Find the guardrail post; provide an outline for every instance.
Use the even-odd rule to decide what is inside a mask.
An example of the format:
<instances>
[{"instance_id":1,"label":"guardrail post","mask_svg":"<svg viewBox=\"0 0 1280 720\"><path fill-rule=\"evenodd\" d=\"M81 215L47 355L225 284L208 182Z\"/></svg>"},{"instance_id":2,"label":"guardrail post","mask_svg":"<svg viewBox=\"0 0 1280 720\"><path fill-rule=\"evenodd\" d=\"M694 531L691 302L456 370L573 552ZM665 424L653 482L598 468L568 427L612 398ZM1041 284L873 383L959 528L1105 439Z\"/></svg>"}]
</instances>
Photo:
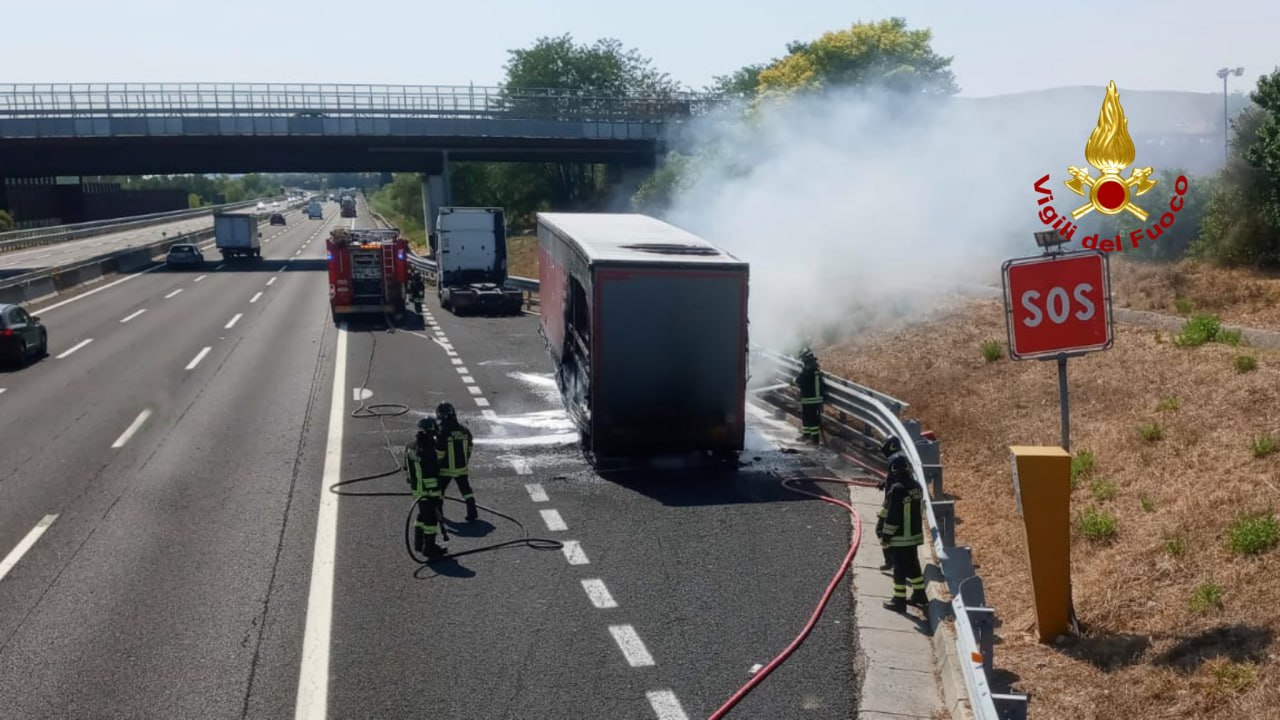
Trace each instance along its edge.
<instances>
[{"instance_id":1,"label":"guardrail post","mask_svg":"<svg viewBox=\"0 0 1280 720\"><path fill-rule=\"evenodd\" d=\"M966 612L981 654L984 673L989 676L993 669L994 637L994 625L995 613L994 609L987 607L966 607Z\"/></svg>"},{"instance_id":2,"label":"guardrail post","mask_svg":"<svg viewBox=\"0 0 1280 720\"><path fill-rule=\"evenodd\" d=\"M954 501L947 501L933 500L931 503L937 520L939 524L939 531L944 547L949 548L954 547L955 529L955 516Z\"/></svg>"},{"instance_id":3,"label":"guardrail post","mask_svg":"<svg viewBox=\"0 0 1280 720\"><path fill-rule=\"evenodd\" d=\"M914 443L918 446L922 440L922 426L920 420L906 419L902 423Z\"/></svg>"},{"instance_id":4,"label":"guardrail post","mask_svg":"<svg viewBox=\"0 0 1280 720\"><path fill-rule=\"evenodd\" d=\"M1028 696L1024 694L1000 694L992 693L991 697L1000 720L1027 720L1028 714Z\"/></svg>"},{"instance_id":5,"label":"guardrail post","mask_svg":"<svg viewBox=\"0 0 1280 720\"><path fill-rule=\"evenodd\" d=\"M942 483L943 470L941 465L924 465L923 468L926 482L931 485L932 498L943 498L943 481Z\"/></svg>"}]
</instances>

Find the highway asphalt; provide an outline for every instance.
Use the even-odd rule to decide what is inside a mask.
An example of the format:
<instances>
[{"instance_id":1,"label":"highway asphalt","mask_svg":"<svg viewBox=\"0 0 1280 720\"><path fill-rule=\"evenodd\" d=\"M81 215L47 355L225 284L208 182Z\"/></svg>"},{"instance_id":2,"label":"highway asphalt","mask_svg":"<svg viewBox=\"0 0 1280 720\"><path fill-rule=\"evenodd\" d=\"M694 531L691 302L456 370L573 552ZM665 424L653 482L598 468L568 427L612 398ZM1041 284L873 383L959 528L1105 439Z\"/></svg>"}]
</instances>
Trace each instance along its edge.
<instances>
[{"instance_id":1,"label":"highway asphalt","mask_svg":"<svg viewBox=\"0 0 1280 720\"><path fill-rule=\"evenodd\" d=\"M824 472L822 456L781 449L794 433L753 415L746 466L734 475L641 470L602 477L584 461L557 395L535 317L455 318L429 297L427 322L412 317L391 331L378 322L335 327L327 309L323 238L340 219L330 203L324 221L294 220L267 244L261 262L211 263L207 271L145 272L70 302L65 297L36 310L50 327L50 356L26 369L0 375L0 718L126 717L539 718L695 718L709 715L799 632L848 546L851 521L841 511L783 490L773 472ZM447 398L478 439L472 478L480 503L521 521L530 535L562 541L562 550L511 546L420 568L403 549L408 496L340 496L325 489L334 482L394 470L415 423ZM731 713L732 718L848 718L854 715L856 684L851 596L845 582L805 645ZM454 552L523 537L515 523L486 511L476 524L463 525L461 504L447 503ZM388 477L343 487L346 493L404 493L407 487L395 471ZM352 411L371 403L404 403L407 413L385 418L354 417ZM371 222L363 206L357 226Z\"/></svg>"},{"instance_id":2,"label":"highway asphalt","mask_svg":"<svg viewBox=\"0 0 1280 720\"><path fill-rule=\"evenodd\" d=\"M212 217L207 216L101 234L66 242L0 253L0 280L49 267L70 265L131 247L143 245L180 234L194 232L212 227ZM300 209L294 208L285 211L290 222L305 219Z\"/></svg>"}]
</instances>

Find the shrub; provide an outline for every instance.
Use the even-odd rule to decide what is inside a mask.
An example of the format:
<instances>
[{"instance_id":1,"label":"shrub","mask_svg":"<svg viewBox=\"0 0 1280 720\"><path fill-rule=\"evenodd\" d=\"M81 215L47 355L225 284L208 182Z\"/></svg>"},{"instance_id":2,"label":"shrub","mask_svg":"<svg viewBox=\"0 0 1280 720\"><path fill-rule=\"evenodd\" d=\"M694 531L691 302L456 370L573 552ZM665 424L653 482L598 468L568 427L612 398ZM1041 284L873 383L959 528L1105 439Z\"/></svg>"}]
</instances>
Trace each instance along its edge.
<instances>
[{"instance_id":1,"label":"shrub","mask_svg":"<svg viewBox=\"0 0 1280 720\"><path fill-rule=\"evenodd\" d=\"M1141 507L1144 512L1153 512L1156 506L1154 499L1145 495L1140 498L1140 503Z\"/></svg>"},{"instance_id":2,"label":"shrub","mask_svg":"<svg viewBox=\"0 0 1280 720\"><path fill-rule=\"evenodd\" d=\"M1243 343L1242 331L1238 330L1220 329L1217 333L1214 339L1217 342L1232 346L1237 346Z\"/></svg>"},{"instance_id":3,"label":"shrub","mask_svg":"<svg viewBox=\"0 0 1280 720\"><path fill-rule=\"evenodd\" d=\"M1145 440L1152 442L1162 439L1163 435L1162 429L1159 423L1155 422L1150 422L1143 425L1140 429L1140 433Z\"/></svg>"},{"instance_id":4,"label":"shrub","mask_svg":"<svg viewBox=\"0 0 1280 720\"><path fill-rule=\"evenodd\" d=\"M1180 536L1173 536L1165 539L1164 544L1164 552L1171 557L1180 557L1185 554L1187 547L1186 539Z\"/></svg>"},{"instance_id":5,"label":"shrub","mask_svg":"<svg viewBox=\"0 0 1280 720\"><path fill-rule=\"evenodd\" d=\"M1070 476L1074 488L1077 480L1081 477L1087 475L1092 472L1095 464L1095 456L1090 450L1082 450L1077 452L1073 455L1071 463Z\"/></svg>"},{"instance_id":6,"label":"shrub","mask_svg":"<svg viewBox=\"0 0 1280 720\"><path fill-rule=\"evenodd\" d=\"M1175 300L1175 307L1178 313L1182 315L1189 315L1193 309L1190 299L1183 297L1177 297Z\"/></svg>"},{"instance_id":7,"label":"shrub","mask_svg":"<svg viewBox=\"0 0 1280 720\"><path fill-rule=\"evenodd\" d=\"M1280 539L1280 526L1273 512L1269 511L1265 513L1239 516L1231 525L1228 531L1230 549L1235 553L1249 555L1262 553L1274 547Z\"/></svg>"},{"instance_id":8,"label":"shrub","mask_svg":"<svg viewBox=\"0 0 1280 720\"><path fill-rule=\"evenodd\" d=\"M998 340L988 340L982 343L981 349L982 355L987 362L993 362L1001 358L1003 354L1002 346Z\"/></svg>"},{"instance_id":9,"label":"shrub","mask_svg":"<svg viewBox=\"0 0 1280 720\"><path fill-rule=\"evenodd\" d=\"M1238 373L1243 373L1255 370L1257 366L1257 362L1255 357L1246 355L1239 355L1234 358L1234 366Z\"/></svg>"},{"instance_id":10,"label":"shrub","mask_svg":"<svg viewBox=\"0 0 1280 720\"><path fill-rule=\"evenodd\" d=\"M1277 443L1276 438L1268 434L1255 437L1251 442L1251 450L1255 458L1261 458L1271 454L1276 451Z\"/></svg>"},{"instance_id":11,"label":"shrub","mask_svg":"<svg viewBox=\"0 0 1280 720\"><path fill-rule=\"evenodd\" d=\"M1090 506L1081 515L1078 522L1080 530L1085 537L1091 541L1104 543L1112 540L1116 534L1117 519L1111 513Z\"/></svg>"},{"instance_id":12,"label":"shrub","mask_svg":"<svg viewBox=\"0 0 1280 720\"><path fill-rule=\"evenodd\" d=\"M1116 487L1114 483L1107 479L1103 478L1097 478L1091 483L1090 488L1092 494L1097 501L1104 502L1113 499L1116 493Z\"/></svg>"},{"instance_id":13,"label":"shrub","mask_svg":"<svg viewBox=\"0 0 1280 720\"><path fill-rule=\"evenodd\" d=\"M1233 662L1226 662L1213 668L1212 673L1215 683L1215 688L1218 693L1224 695L1236 695L1246 690L1254 684L1257 676L1256 666L1247 663Z\"/></svg>"},{"instance_id":14,"label":"shrub","mask_svg":"<svg viewBox=\"0 0 1280 720\"><path fill-rule=\"evenodd\" d=\"M1162 398L1158 405L1157 409L1160 411L1177 411L1180 407L1180 401L1179 397L1169 396L1168 397Z\"/></svg>"},{"instance_id":15,"label":"shrub","mask_svg":"<svg viewBox=\"0 0 1280 720\"><path fill-rule=\"evenodd\" d=\"M1220 320L1214 315L1206 314L1197 314L1188 319L1184 326L1182 331L1174 340L1175 344L1182 347L1190 347L1202 345L1215 340L1221 328Z\"/></svg>"},{"instance_id":16,"label":"shrub","mask_svg":"<svg viewBox=\"0 0 1280 720\"><path fill-rule=\"evenodd\" d=\"M1212 579L1208 579L1197 585L1193 590L1190 602L1191 609L1197 613L1204 613L1210 610L1222 608L1222 587Z\"/></svg>"}]
</instances>

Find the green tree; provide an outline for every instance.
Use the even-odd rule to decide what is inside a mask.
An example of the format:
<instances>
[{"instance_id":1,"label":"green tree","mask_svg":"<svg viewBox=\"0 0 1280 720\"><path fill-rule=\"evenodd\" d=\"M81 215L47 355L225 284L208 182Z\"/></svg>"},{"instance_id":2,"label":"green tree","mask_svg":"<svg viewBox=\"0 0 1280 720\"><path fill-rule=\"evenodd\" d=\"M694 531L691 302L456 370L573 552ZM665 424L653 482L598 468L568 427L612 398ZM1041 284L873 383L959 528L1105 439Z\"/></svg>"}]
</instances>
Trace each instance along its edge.
<instances>
[{"instance_id":1,"label":"green tree","mask_svg":"<svg viewBox=\"0 0 1280 720\"><path fill-rule=\"evenodd\" d=\"M693 180L696 169L694 158L674 152L668 154L664 163L642 183L632 199L632 206L636 211L646 213L657 213L669 206L677 195L686 188Z\"/></svg>"},{"instance_id":2,"label":"green tree","mask_svg":"<svg viewBox=\"0 0 1280 720\"><path fill-rule=\"evenodd\" d=\"M509 51L510 58L504 69L506 73L504 88L511 90L563 90L607 96L626 94L665 96L680 91L680 86L667 75L654 68L651 60L635 49L627 49L616 39L604 38L590 45L575 44L569 33L556 37L540 37L530 47Z\"/></svg>"},{"instance_id":3,"label":"green tree","mask_svg":"<svg viewBox=\"0 0 1280 720\"><path fill-rule=\"evenodd\" d=\"M717 96L744 99L751 99L755 97L759 86L759 78L761 71L767 68L766 64L747 65L727 75L713 77L713 84L704 90L709 93Z\"/></svg>"},{"instance_id":4,"label":"green tree","mask_svg":"<svg viewBox=\"0 0 1280 720\"><path fill-rule=\"evenodd\" d=\"M188 194L188 208L198 208L203 205L201 197L199 194L193 192Z\"/></svg>"},{"instance_id":5,"label":"green tree","mask_svg":"<svg viewBox=\"0 0 1280 720\"><path fill-rule=\"evenodd\" d=\"M1218 182L1216 177L1191 177L1182 169L1161 170L1155 189L1135 201L1150 213L1146 222L1139 222L1129 213L1105 217L1096 225L1096 229L1086 233L1076 232L1076 239L1096 231L1103 238L1113 237L1118 233L1125 246L1124 256L1134 259L1163 262L1180 260L1189 255L1200 235L1200 230L1215 194ZM1136 249L1130 247L1130 233L1140 229L1146 231L1157 224L1163 214L1169 210L1168 204L1175 192L1176 181L1179 176L1188 176L1188 188L1173 225L1166 229L1162 227L1155 238L1144 232Z\"/></svg>"},{"instance_id":6,"label":"green tree","mask_svg":"<svg viewBox=\"0 0 1280 720\"><path fill-rule=\"evenodd\" d=\"M0 210L0 232L3 232L13 230L15 226L15 222L11 214L4 210Z\"/></svg>"}]
</instances>

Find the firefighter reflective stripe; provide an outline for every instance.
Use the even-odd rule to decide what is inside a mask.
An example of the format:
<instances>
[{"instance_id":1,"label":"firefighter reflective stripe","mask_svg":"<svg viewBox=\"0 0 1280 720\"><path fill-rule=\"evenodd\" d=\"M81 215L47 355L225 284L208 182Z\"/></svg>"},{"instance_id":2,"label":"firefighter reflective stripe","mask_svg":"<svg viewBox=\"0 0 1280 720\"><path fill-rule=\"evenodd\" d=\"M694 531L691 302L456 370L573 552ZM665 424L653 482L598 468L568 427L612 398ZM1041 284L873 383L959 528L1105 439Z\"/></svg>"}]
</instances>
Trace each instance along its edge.
<instances>
[{"instance_id":1,"label":"firefighter reflective stripe","mask_svg":"<svg viewBox=\"0 0 1280 720\"><path fill-rule=\"evenodd\" d=\"M413 496L418 499L425 497L440 497L438 477L423 477L421 460L415 447L411 446L406 450L406 468L410 476L410 482L413 487Z\"/></svg>"},{"instance_id":2,"label":"firefighter reflective stripe","mask_svg":"<svg viewBox=\"0 0 1280 720\"><path fill-rule=\"evenodd\" d=\"M901 516L903 524L902 528L886 523L886 532L890 533L889 547L905 547L921 545L923 539L920 527L913 527L913 509L918 508L915 502L919 494L919 490L912 490L906 494L902 501L902 511Z\"/></svg>"},{"instance_id":3,"label":"firefighter reflective stripe","mask_svg":"<svg viewBox=\"0 0 1280 720\"><path fill-rule=\"evenodd\" d=\"M895 583L893 585L893 598L901 598L905 599L907 595L906 590L906 585L902 585Z\"/></svg>"},{"instance_id":4,"label":"firefighter reflective stripe","mask_svg":"<svg viewBox=\"0 0 1280 720\"><path fill-rule=\"evenodd\" d=\"M432 536L438 534L438 525L431 525L421 522L416 522L415 527L424 531L425 534Z\"/></svg>"},{"instance_id":5,"label":"firefighter reflective stripe","mask_svg":"<svg viewBox=\"0 0 1280 720\"><path fill-rule=\"evenodd\" d=\"M810 394L802 395L801 400L801 404L819 404L823 402L822 385L823 383L821 371L814 371L812 378L812 386Z\"/></svg>"},{"instance_id":6,"label":"firefighter reflective stripe","mask_svg":"<svg viewBox=\"0 0 1280 720\"><path fill-rule=\"evenodd\" d=\"M923 575L916 577L907 579L912 589L915 590L921 591L925 590L925 584Z\"/></svg>"}]
</instances>

